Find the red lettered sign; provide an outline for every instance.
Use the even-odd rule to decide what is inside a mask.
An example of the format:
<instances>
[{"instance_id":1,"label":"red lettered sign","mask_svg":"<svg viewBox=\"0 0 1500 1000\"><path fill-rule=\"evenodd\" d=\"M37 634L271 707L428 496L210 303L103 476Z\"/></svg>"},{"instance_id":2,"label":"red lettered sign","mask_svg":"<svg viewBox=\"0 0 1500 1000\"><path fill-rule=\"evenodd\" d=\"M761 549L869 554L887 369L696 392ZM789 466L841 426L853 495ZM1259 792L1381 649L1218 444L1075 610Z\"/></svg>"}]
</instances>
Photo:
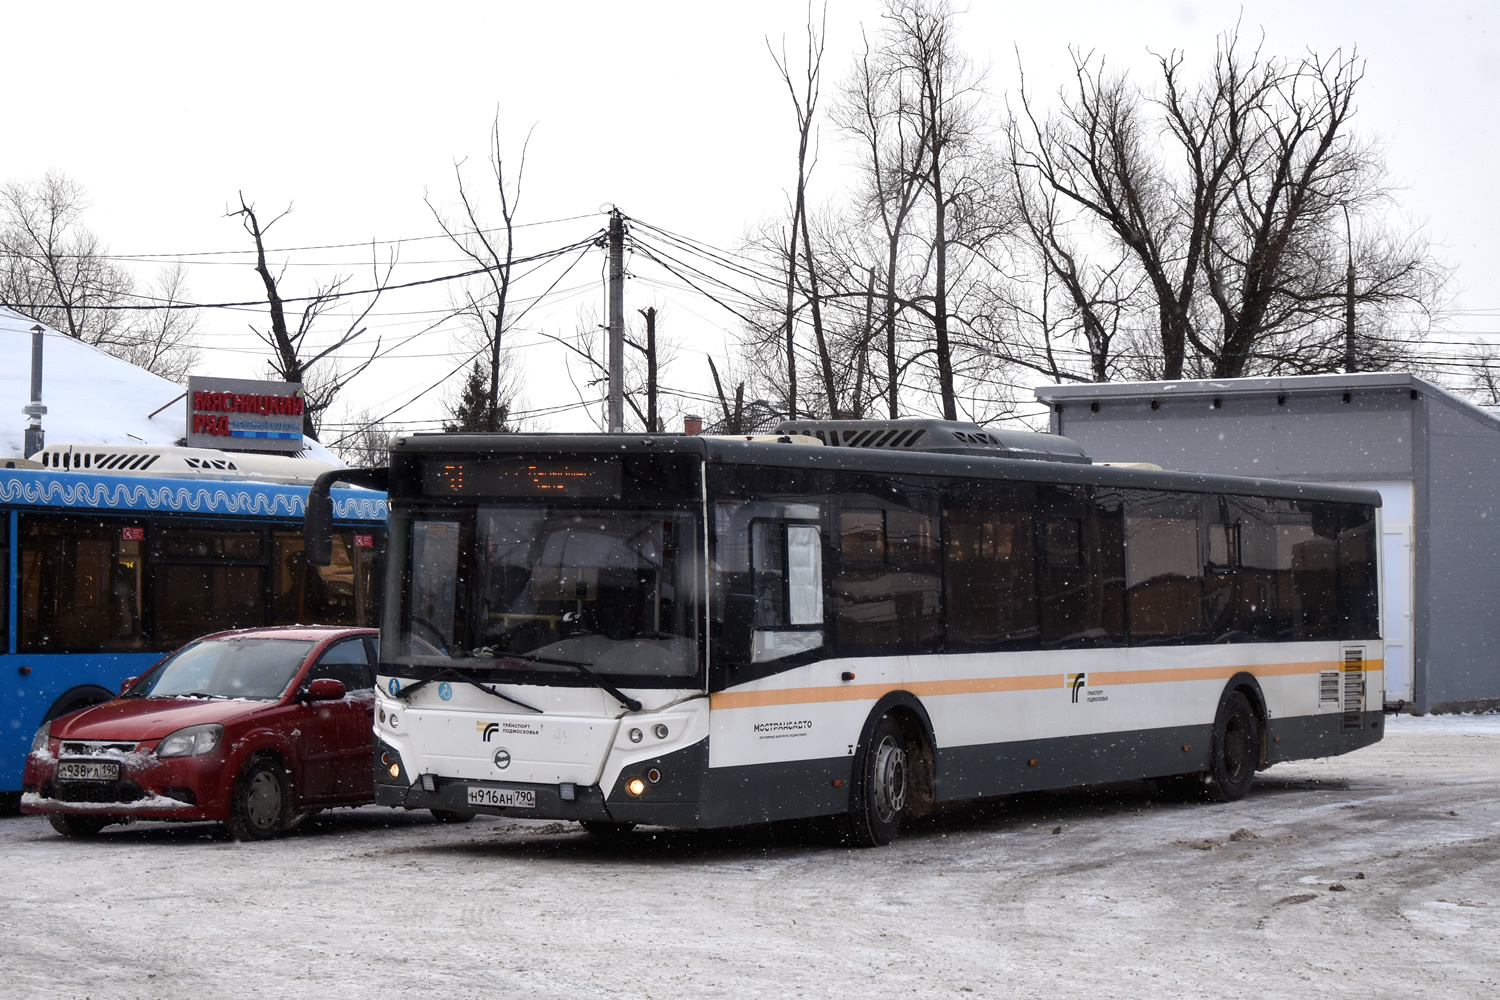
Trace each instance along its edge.
<instances>
[{"instance_id":1,"label":"red lettered sign","mask_svg":"<svg viewBox=\"0 0 1500 1000\"><path fill-rule=\"evenodd\" d=\"M354 537L354 543L356 548L374 548L373 535L365 534L356 534Z\"/></svg>"},{"instance_id":2,"label":"red lettered sign","mask_svg":"<svg viewBox=\"0 0 1500 1000\"><path fill-rule=\"evenodd\" d=\"M145 531L144 527L123 527L121 533L121 539L124 541L132 541L139 542L145 540Z\"/></svg>"}]
</instances>

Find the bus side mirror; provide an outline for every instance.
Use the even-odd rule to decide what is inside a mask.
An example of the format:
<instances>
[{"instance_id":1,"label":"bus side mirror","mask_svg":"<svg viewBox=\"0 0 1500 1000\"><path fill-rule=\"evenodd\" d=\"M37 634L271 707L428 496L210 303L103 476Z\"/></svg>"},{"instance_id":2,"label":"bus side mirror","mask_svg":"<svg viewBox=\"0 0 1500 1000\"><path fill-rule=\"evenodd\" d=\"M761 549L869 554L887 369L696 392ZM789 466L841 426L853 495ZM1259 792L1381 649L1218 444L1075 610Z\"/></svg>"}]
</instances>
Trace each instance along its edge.
<instances>
[{"instance_id":1,"label":"bus side mirror","mask_svg":"<svg viewBox=\"0 0 1500 1000\"><path fill-rule=\"evenodd\" d=\"M304 554L308 563L315 566L329 566L332 560L333 506L331 497L326 490L320 492L315 486L307 496L304 523Z\"/></svg>"},{"instance_id":2,"label":"bus side mirror","mask_svg":"<svg viewBox=\"0 0 1500 1000\"><path fill-rule=\"evenodd\" d=\"M756 603L755 595L747 593L731 593L726 597L722 627L720 635L720 652L728 664L746 664L752 662L754 622Z\"/></svg>"}]
</instances>

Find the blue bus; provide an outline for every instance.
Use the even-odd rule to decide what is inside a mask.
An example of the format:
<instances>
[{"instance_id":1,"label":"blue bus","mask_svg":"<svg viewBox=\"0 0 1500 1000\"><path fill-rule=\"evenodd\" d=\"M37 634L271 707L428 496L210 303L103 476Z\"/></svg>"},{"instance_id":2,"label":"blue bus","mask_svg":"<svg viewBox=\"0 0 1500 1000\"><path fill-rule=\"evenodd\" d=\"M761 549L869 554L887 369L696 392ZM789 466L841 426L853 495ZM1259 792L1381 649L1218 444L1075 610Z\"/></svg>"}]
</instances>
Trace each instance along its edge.
<instances>
[{"instance_id":1,"label":"blue bus","mask_svg":"<svg viewBox=\"0 0 1500 1000\"><path fill-rule=\"evenodd\" d=\"M303 554L302 522L308 487L218 478L171 478L70 469L0 467L0 679L0 807L13 812L19 801L25 755L36 728L57 716L114 697L124 680L143 673L163 655L198 635L231 628L300 623L368 625L377 624L387 501L382 493L361 489L333 490L334 540L331 564L312 567Z\"/></svg>"}]
</instances>

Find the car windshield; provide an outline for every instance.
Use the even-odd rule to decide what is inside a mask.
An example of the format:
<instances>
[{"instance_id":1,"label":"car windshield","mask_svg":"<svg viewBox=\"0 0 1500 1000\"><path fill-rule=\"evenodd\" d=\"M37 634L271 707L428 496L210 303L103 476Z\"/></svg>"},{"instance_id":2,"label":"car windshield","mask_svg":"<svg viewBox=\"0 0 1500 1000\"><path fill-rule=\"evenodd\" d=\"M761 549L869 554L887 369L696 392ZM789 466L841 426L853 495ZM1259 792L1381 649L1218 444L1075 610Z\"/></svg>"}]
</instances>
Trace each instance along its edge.
<instances>
[{"instance_id":1,"label":"car windshield","mask_svg":"<svg viewBox=\"0 0 1500 1000\"><path fill-rule=\"evenodd\" d=\"M559 509L534 506L483 506L474 511L472 520L415 520L411 530L410 582L401 624L402 656L409 661L446 657L513 669L568 673L580 664L601 675L691 677L697 668L694 609L700 575L691 515L664 511Z\"/></svg>"},{"instance_id":2,"label":"car windshield","mask_svg":"<svg viewBox=\"0 0 1500 1000\"><path fill-rule=\"evenodd\" d=\"M227 637L200 641L179 651L158 665L129 691L130 697L195 697L276 700L285 691L315 643L309 640L257 637Z\"/></svg>"}]
</instances>

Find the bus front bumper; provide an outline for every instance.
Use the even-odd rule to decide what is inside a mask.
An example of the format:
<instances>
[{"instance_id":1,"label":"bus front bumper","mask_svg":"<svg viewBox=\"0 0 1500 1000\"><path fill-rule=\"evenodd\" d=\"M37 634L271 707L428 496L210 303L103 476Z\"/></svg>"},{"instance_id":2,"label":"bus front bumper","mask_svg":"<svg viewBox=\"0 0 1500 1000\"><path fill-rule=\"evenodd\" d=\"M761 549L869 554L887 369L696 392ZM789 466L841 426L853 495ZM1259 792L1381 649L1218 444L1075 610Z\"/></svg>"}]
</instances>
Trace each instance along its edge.
<instances>
[{"instance_id":1,"label":"bus front bumper","mask_svg":"<svg viewBox=\"0 0 1500 1000\"><path fill-rule=\"evenodd\" d=\"M700 827L699 778L706 763L706 744L701 742L672 754L635 763L622 771L607 796L599 785L512 783L424 774L410 780L398 750L377 738L375 750L375 803L404 809L421 809L553 820L624 822L687 828ZM507 805L487 804L498 801L515 803ZM640 792L629 791L633 784Z\"/></svg>"}]
</instances>

